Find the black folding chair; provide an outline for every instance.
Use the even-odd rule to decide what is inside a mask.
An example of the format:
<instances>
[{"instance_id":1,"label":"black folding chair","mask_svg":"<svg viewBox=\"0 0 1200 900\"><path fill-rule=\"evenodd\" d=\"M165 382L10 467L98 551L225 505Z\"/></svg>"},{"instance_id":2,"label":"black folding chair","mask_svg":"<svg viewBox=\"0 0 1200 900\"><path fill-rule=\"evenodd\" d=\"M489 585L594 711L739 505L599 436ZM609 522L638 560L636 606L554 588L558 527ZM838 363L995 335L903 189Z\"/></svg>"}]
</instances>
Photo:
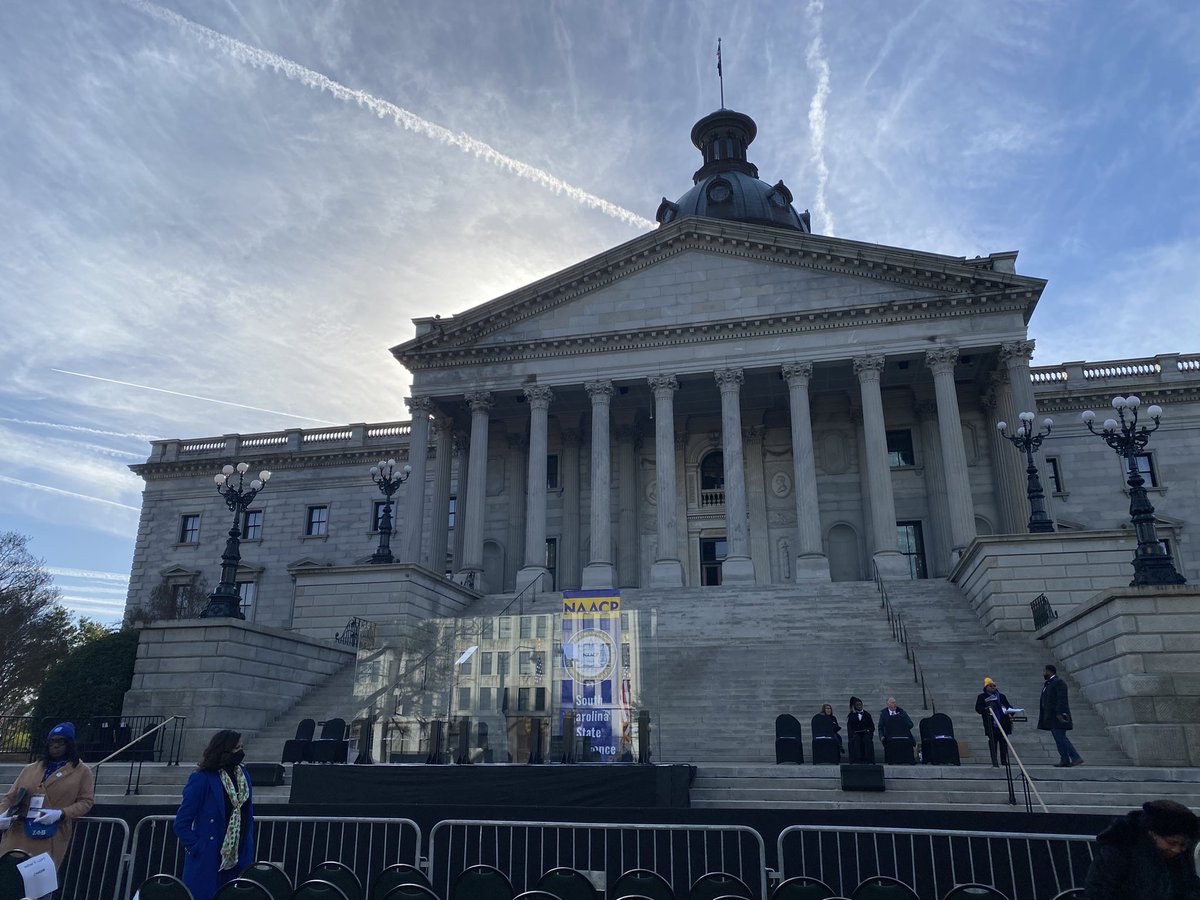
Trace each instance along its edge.
<instances>
[{"instance_id":1,"label":"black folding chair","mask_svg":"<svg viewBox=\"0 0 1200 900\"><path fill-rule=\"evenodd\" d=\"M259 883L248 879L237 878L220 887L214 896L214 900L274 900L269 891Z\"/></svg>"},{"instance_id":2,"label":"black folding chair","mask_svg":"<svg viewBox=\"0 0 1200 900\"><path fill-rule=\"evenodd\" d=\"M882 721L882 734L884 738L884 763L889 764L913 765L916 761L915 754L915 742L910 729L899 716L883 716Z\"/></svg>"},{"instance_id":3,"label":"black folding chair","mask_svg":"<svg viewBox=\"0 0 1200 900\"><path fill-rule=\"evenodd\" d=\"M943 765L960 765L960 755L952 721L949 716L942 713L937 713L921 720L919 725L922 749L922 756L924 764Z\"/></svg>"},{"instance_id":4,"label":"black folding chair","mask_svg":"<svg viewBox=\"0 0 1200 900\"><path fill-rule=\"evenodd\" d=\"M536 889L553 895L562 900L598 900L597 891L589 879L583 873L568 867L558 867L545 872L537 882Z\"/></svg>"},{"instance_id":5,"label":"black folding chair","mask_svg":"<svg viewBox=\"0 0 1200 900\"><path fill-rule=\"evenodd\" d=\"M851 900L921 900L918 894L910 887L897 879L887 876L873 876L862 881L851 895Z\"/></svg>"},{"instance_id":6,"label":"black folding chair","mask_svg":"<svg viewBox=\"0 0 1200 900\"><path fill-rule=\"evenodd\" d=\"M814 765L838 765L841 760L841 746L834 723L831 717L817 713L811 720L812 746L812 761Z\"/></svg>"},{"instance_id":7,"label":"black folding chair","mask_svg":"<svg viewBox=\"0 0 1200 900\"><path fill-rule=\"evenodd\" d=\"M397 863L387 867L376 876L371 886L370 897L374 900L384 897L387 893L397 887L407 885L418 885L432 890L432 885L427 876L418 867L404 863Z\"/></svg>"},{"instance_id":8,"label":"black folding chair","mask_svg":"<svg viewBox=\"0 0 1200 900\"><path fill-rule=\"evenodd\" d=\"M180 879L170 874L160 873L149 877L136 889L140 900L193 900L192 894ZM23 886L22 892L15 896L23 896Z\"/></svg>"},{"instance_id":9,"label":"black folding chair","mask_svg":"<svg viewBox=\"0 0 1200 900\"><path fill-rule=\"evenodd\" d=\"M349 748L349 741L346 736L347 728L345 720L341 718L333 718L322 724L320 738L311 742L308 749L310 762L347 763Z\"/></svg>"},{"instance_id":10,"label":"black folding chair","mask_svg":"<svg viewBox=\"0 0 1200 900\"><path fill-rule=\"evenodd\" d=\"M513 900L515 892L507 876L497 868L486 865L475 865L466 869L457 877L452 888L450 900Z\"/></svg>"},{"instance_id":11,"label":"black folding chair","mask_svg":"<svg viewBox=\"0 0 1200 900\"><path fill-rule=\"evenodd\" d=\"M726 897L737 897L746 900L752 900L753 895L748 886L739 878L728 873L720 872L710 872L701 876L692 885L689 894L689 900L715 900Z\"/></svg>"},{"instance_id":12,"label":"black folding chair","mask_svg":"<svg viewBox=\"0 0 1200 900\"><path fill-rule=\"evenodd\" d=\"M297 726L294 738L286 741L282 752L281 763L296 763L309 761L309 752L316 728L316 721L310 718L305 718Z\"/></svg>"},{"instance_id":13,"label":"black folding chair","mask_svg":"<svg viewBox=\"0 0 1200 900\"><path fill-rule=\"evenodd\" d=\"M825 900L833 894L832 889L823 882L816 878L807 876L797 876L782 881L774 890L771 895L771 900Z\"/></svg>"},{"instance_id":14,"label":"black folding chair","mask_svg":"<svg viewBox=\"0 0 1200 900\"><path fill-rule=\"evenodd\" d=\"M785 713L777 716L775 726L775 748L777 764L792 763L799 764L804 762L802 728L800 723L794 716Z\"/></svg>"},{"instance_id":15,"label":"black folding chair","mask_svg":"<svg viewBox=\"0 0 1200 900\"><path fill-rule=\"evenodd\" d=\"M328 860L317 865L310 871L305 880L322 880L337 886L346 896L350 900L362 900L363 893L361 883L351 868L337 860Z\"/></svg>"},{"instance_id":16,"label":"black folding chair","mask_svg":"<svg viewBox=\"0 0 1200 900\"><path fill-rule=\"evenodd\" d=\"M293 892L293 885L290 878L283 869L274 863L266 862L254 862L239 876L243 880L250 880L265 888L268 892L272 900L288 900Z\"/></svg>"},{"instance_id":17,"label":"black folding chair","mask_svg":"<svg viewBox=\"0 0 1200 900\"><path fill-rule=\"evenodd\" d=\"M647 898L651 900L675 900L673 889L670 884L664 877L653 871L645 869L632 869L619 876L609 892L614 900L625 900L636 897Z\"/></svg>"},{"instance_id":18,"label":"black folding chair","mask_svg":"<svg viewBox=\"0 0 1200 900\"><path fill-rule=\"evenodd\" d=\"M975 883L968 883L957 885L944 895L943 900L1011 900L1006 894L991 886Z\"/></svg>"}]
</instances>

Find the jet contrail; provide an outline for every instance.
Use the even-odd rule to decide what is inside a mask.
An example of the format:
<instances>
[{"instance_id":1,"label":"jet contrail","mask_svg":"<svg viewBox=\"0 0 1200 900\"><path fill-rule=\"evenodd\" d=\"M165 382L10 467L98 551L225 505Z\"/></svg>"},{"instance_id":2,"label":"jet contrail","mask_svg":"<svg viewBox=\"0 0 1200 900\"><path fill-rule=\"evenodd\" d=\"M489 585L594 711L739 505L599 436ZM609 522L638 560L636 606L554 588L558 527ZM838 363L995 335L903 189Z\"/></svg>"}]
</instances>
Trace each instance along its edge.
<instances>
[{"instance_id":1,"label":"jet contrail","mask_svg":"<svg viewBox=\"0 0 1200 900\"><path fill-rule=\"evenodd\" d=\"M817 171L816 195L814 201L815 210L823 221L822 233L832 236L835 232L833 218L827 204L826 193L829 172L824 153L825 145L827 113L825 104L830 92L830 66L824 53L821 15L823 11L823 0L810 0L806 10L807 15L813 26L814 35L806 50L806 63L809 70L817 76L817 84L810 104L809 115L811 157Z\"/></svg>"},{"instance_id":2,"label":"jet contrail","mask_svg":"<svg viewBox=\"0 0 1200 900\"><path fill-rule=\"evenodd\" d=\"M192 399L234 407L247 410L261 412L293 418L325 425L338 425L343 423L321 420L316 418L267 409L214 398L204 397L162 388L133 383L87 374L53 368L53 372L124 386L132 387Z\"/></svg>"},{"instance_id":3,"label":"jet contrail","mask_svg":"<svg viewBox=\"0 0 1200 900\"><path fill-rule=\"evenodd\" d=\"M122 582L127 584L131 578L128 574L60 567L49 566L45 568L51 575L66 578Z\"/></svg>"},{"instance_id":4,"label":"jet contrail","mask_svg":"<svg viewBox=\"0 0 1200 900\"><path fill-rule=\"evenodd\" d=\"M160 439L153 435L134 433L126 433L110 431L81 426L59 423L20 419L7 417L0 417L0 422L6 422L14 424L63 430L81 433L132 439L142 441L154 441Z\"/></svg>"},{"instance_id":5,"label":"jet contrail","mask_svg":"<svg viewBox=\"0 0 1200 900\"><path fill-rule=\"evenodd\" d=\"M0 474L0 482L6 483L21 487L94 503L106 505L128 510L140 514L141 508L101 498L69 491L38 483L21 480Z\"/></svg>"},{"instance_id":6,"label":"jet contrail","mask_svg":"<svg viewBox=\"0 0 1200 900\"><path fill-rule=\"evenodd\" d=\"M488 144L463 133L456 133L396 105L359 90L352 89L284 57L246 44L145 0L120 0L126 5L175 26L187 35L204 41L236 61L259 68L269 68L310 88L328 92L337 99L358 104L369 109L381 118L391 117L396 124L483 159L514 174L631 225L648 230L658 227L655 222L574 186L547 172L503 154Z\"/></svg>"}]
</instances>

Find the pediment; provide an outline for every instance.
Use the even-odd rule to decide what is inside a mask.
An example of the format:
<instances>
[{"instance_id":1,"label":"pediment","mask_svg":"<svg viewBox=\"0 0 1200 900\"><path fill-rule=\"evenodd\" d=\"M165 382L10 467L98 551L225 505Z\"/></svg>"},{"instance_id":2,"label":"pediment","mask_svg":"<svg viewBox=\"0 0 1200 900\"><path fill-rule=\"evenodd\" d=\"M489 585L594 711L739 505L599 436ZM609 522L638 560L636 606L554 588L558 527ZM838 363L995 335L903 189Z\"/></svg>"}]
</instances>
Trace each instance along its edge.
<instances>
[{"instance_id":1,"label":"pediment","mask_svg":"<svg viewBox=\"0 0 1200 900\"><path fill-rule=\"evenodd\" d=\"M450 318L417 320L418 336L391 352L411 370L547 352L568 352L569 345L619 344L657 339L686 339L699 333L730 332L760 333L805 322L811 327L905 315L927 318L992 311L1017 312L1027 321L1045 282L1012 273L1013 253L972 260L711 220L690 219L643 237L520 290Z\"/></svg>"}]
</instances>

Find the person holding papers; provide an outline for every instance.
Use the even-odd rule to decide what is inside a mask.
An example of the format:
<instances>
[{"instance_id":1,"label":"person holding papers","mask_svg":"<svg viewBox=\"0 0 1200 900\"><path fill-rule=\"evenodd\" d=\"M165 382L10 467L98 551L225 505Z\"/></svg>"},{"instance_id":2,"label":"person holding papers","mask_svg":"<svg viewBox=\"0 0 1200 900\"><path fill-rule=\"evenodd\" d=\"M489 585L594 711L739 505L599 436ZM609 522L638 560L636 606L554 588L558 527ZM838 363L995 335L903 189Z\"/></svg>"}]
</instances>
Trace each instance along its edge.
<instances>
[{"instance_id":1,"label":"person holding papers","mask_svg":"<svg viewBox=\"0 0 1200 900\"><path fill-rule=\"evenodd\" d=\"M985 734L988 739L989 752L992 766L997 768L1001 763L1008 764L1008 743L996 728L997 718L1004 735L1012 734L1013 724L1013 710L1008 699L998 688L992 678L986 676L983 682L983 691L978 695L975 707L976 712L981 715Z\"/></svg>"}]
</instances>

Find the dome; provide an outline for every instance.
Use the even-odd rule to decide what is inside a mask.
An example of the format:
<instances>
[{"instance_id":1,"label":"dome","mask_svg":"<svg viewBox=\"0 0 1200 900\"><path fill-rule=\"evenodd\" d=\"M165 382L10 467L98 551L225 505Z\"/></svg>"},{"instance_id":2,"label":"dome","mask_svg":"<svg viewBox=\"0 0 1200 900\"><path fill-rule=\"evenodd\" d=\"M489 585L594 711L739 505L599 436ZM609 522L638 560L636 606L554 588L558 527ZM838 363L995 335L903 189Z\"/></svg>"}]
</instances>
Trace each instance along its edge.
<instances>
[{"instance_id":1,"label":"dome","mask_svg":"<svg viewBox=\"0 0 1200 900\"><path fill-rule=\"evenodd\" d=\"M811 233L809 213L798 214L792 206L793 196L782 180L772 186L759 179L757 167L747 160L746 149L756 136L757 126L749 116L732 110L721 109L701 119L692 129L691 140L703 155L704 163L693 175L694 187L673 203L664 197L656 215L657 221L663 225L687 216L699 216L768 225Z\"/></svg>"}]
</instances>

